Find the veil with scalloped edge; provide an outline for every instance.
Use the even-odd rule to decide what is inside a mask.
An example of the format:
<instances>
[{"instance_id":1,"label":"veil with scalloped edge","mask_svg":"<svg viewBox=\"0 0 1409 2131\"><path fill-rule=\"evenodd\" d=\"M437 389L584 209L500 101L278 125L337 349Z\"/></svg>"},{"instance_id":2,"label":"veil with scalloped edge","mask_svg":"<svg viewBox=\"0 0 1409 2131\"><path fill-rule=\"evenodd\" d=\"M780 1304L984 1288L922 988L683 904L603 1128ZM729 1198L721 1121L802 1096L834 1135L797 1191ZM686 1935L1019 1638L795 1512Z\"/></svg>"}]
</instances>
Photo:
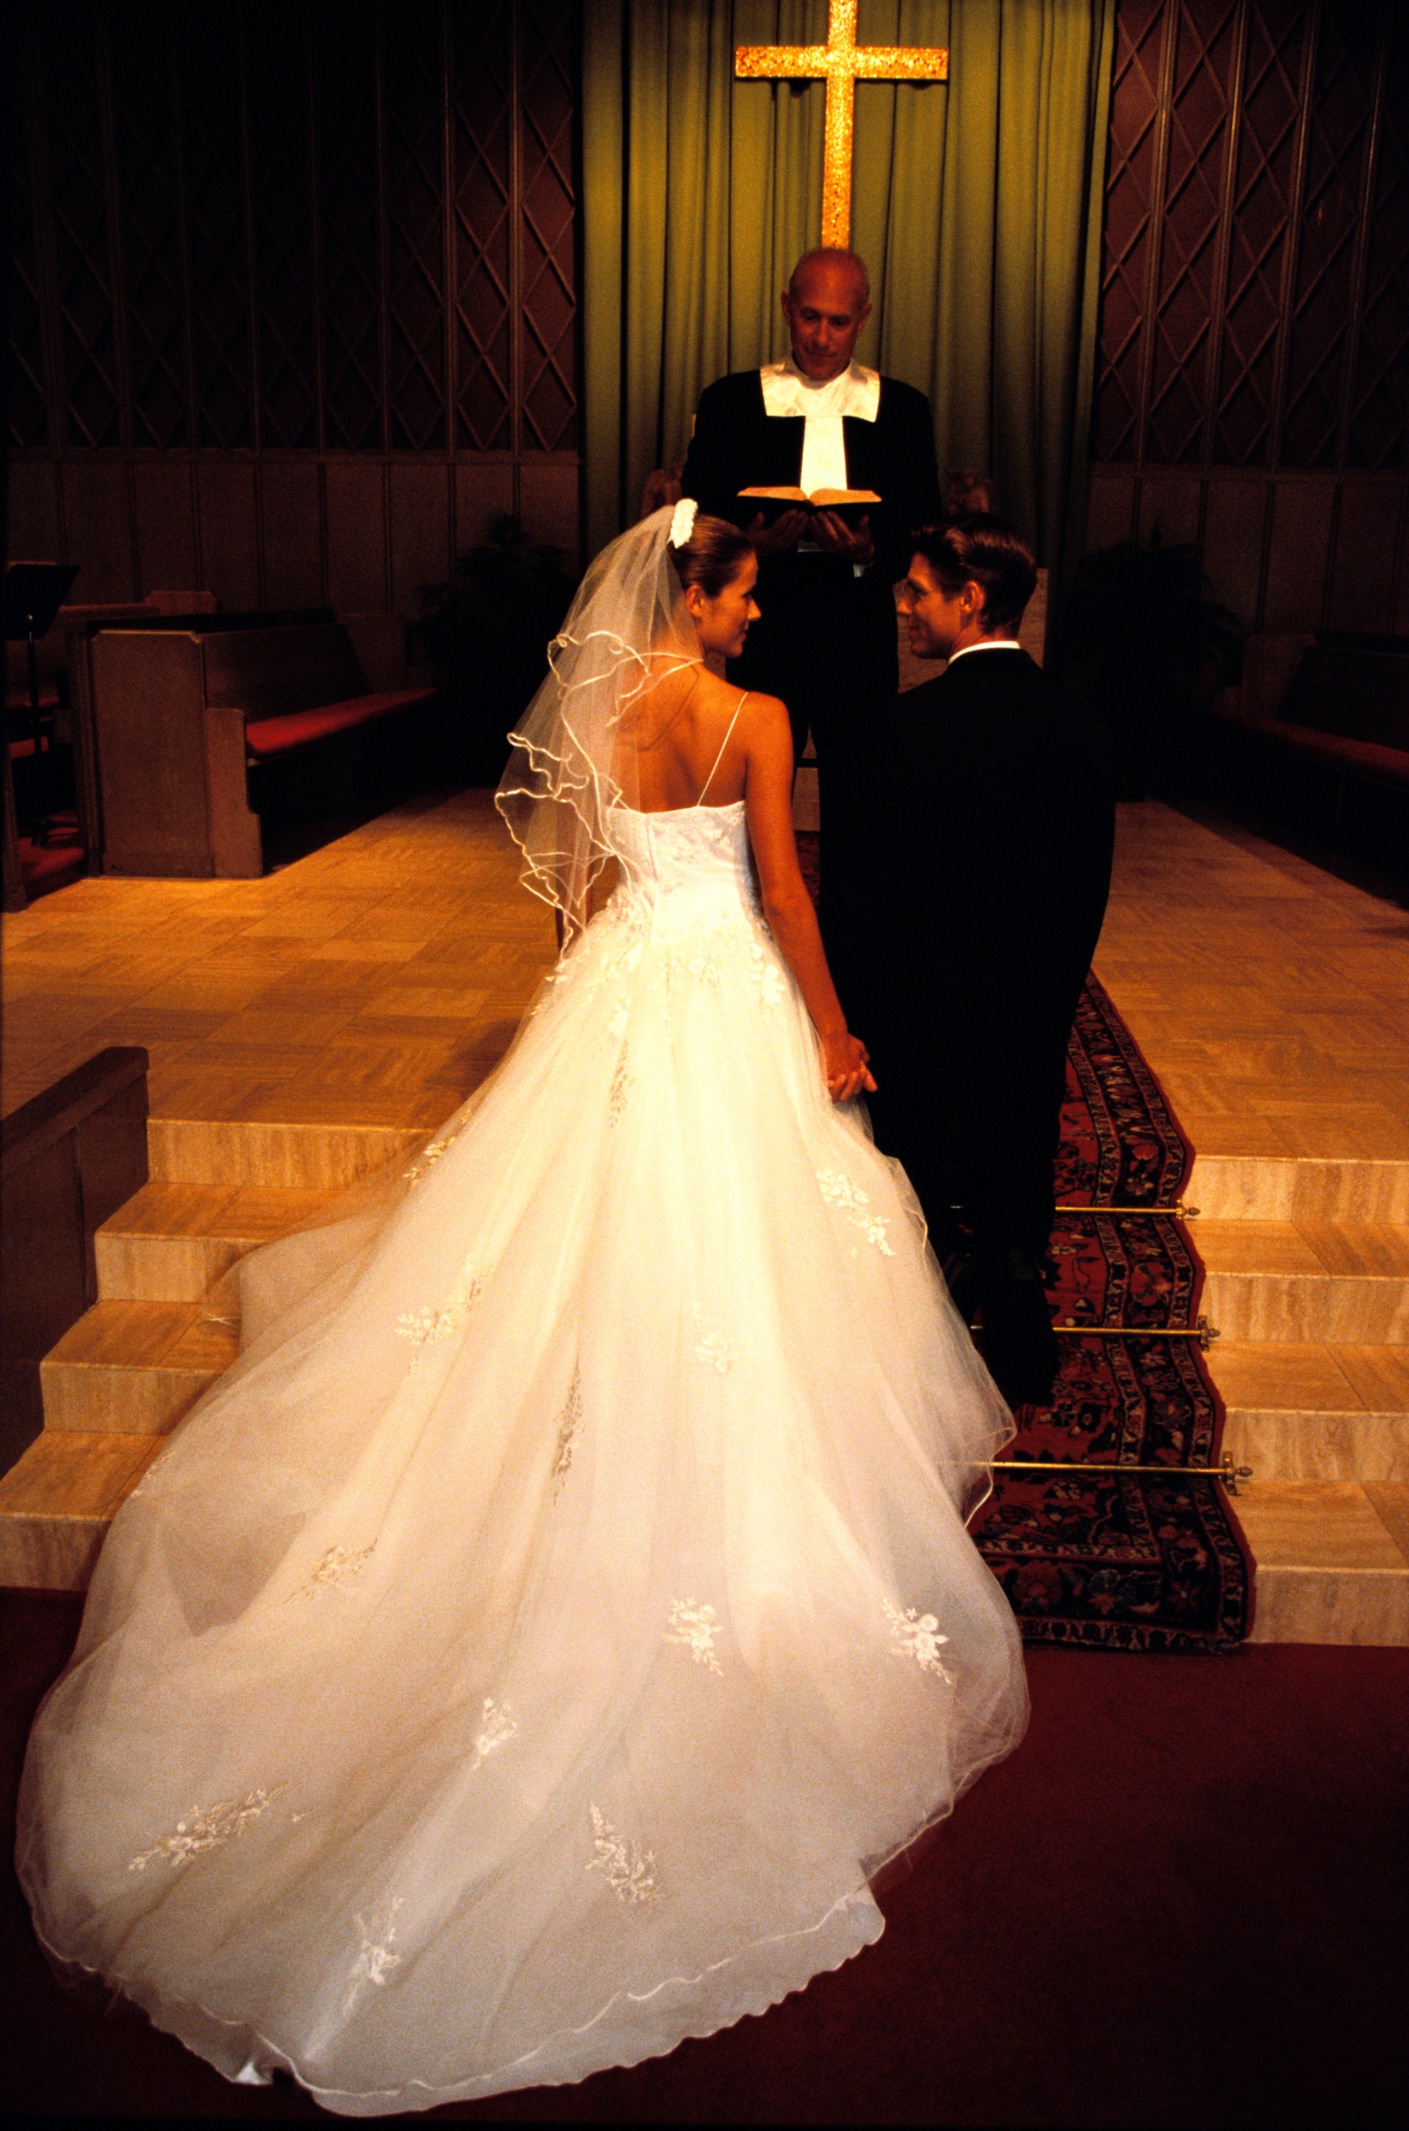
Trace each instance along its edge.
<instances>
[{"instance_id":1,"label":"veil with scalloped edge","mask_svg":"<svg viewBox=\"0 0 1409 2131\"><path fill-rule=\"evenodd\" d=\"M623 710L673 667L702 662L703 655L668 550L681 529L676 512L667 505L610 543L591 563L561 631L549 647L549 673L509 738L513 749L494 802L522 852L521 880L531 892L562 910L569 940L586 924L594 885L609 862L619 856L609 811L637 804L632 756L616 746Z\"/></svg>"}]
</instances>

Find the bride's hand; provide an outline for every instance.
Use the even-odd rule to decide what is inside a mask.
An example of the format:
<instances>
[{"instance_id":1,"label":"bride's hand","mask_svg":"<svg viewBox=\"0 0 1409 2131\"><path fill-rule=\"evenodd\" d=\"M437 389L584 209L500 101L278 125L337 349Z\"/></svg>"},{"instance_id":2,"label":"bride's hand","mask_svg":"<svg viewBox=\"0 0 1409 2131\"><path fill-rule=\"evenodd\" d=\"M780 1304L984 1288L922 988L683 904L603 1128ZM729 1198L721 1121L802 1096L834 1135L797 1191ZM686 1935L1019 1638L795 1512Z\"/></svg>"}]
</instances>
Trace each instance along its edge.
<instances>
[{"instance_id":1,"label":"bride's hand","mask_svg":"<svg viewBox=\"0 0 1409 2131\"><path fill-rule=\"evenodd\" d=\"M864 1044L846 1030L839 1035L822 1037L824 1080L833 1102L849 1101L861 1092L876 1092L876 1083L868 1068L868 1053Z\"/></svg>"}]
</instances>

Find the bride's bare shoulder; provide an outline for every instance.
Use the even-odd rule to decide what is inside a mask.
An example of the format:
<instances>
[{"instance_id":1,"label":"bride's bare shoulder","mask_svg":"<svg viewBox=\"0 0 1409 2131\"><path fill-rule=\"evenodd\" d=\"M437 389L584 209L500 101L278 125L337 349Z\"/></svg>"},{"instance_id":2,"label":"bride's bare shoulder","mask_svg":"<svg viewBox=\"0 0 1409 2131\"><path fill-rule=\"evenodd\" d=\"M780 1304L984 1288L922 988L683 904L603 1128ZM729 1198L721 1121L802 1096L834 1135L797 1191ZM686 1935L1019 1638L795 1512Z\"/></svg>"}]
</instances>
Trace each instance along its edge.
<instances>
[{"instance_id":1,"label":"bride's bare shoulder","mask_svg":"<svg viewBox=\"0 0 1409 2131\"><path fill-rule=\"evenodd\" d=\"M703 707L711 711L717 710L731 720L737 710L742 718L762 722L787 716L786 707L779 698L752 690L743 691L738 684L706 670L699 685L699 699Z\"/></svg>"},{"instance_id":2,"label":"bride's bare shoulder","mask_svg":"<svg viewBox=\"0 0 1409 2131\"><path fill-rule=\"evenodd\" d=\"M750 690L741 707L740 723L747 721L748 730L756 734L765 734L782 727L791 733L787 708L783 701L775 696Z\"/></svg>"}]
</instances>

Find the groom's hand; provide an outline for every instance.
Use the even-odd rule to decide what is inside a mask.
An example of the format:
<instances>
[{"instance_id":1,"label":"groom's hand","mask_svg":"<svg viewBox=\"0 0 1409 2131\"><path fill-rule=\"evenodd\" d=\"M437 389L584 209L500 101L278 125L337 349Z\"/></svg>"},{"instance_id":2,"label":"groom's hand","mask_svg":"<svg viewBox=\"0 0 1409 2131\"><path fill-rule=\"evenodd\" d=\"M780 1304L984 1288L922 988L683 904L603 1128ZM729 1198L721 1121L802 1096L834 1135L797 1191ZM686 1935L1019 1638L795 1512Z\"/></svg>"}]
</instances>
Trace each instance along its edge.
<instances>
[{"instance_id":1,"label":"groom's hand","mask_svg":"<svg viewBox=\"0 0 1409 2131\"><path fill-rule=\"evenodd\" d=\"M764 513L760 511L748 529L750 539L758 556L762 559L794 550L799 540L812 522L810 513L798 509L792 509L782 514L771 527L767 525Z\"/></svg>"},{"instance_id":2,"label":"groom's hand","mask_svg":"<svg viewBox=\"0 0 1409 2131\"><path fill-rule=\"evenodd\" d=\"M875 548L870 526L869 514L863 516L854 529L835 511L821 511L813 518L813 531L819 545L828 552L840 556L858 566L868 566L875 558Z\"/></svg>"}]
</instances>

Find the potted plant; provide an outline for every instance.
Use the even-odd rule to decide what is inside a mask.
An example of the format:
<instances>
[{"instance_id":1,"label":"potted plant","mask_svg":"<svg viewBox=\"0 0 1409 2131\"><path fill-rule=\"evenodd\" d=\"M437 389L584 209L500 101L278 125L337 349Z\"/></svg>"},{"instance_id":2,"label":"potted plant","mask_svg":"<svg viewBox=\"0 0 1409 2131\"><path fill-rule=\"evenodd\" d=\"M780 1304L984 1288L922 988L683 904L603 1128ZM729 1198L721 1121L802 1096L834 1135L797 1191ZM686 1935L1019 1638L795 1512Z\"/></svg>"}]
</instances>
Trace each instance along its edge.
<instances>
[{"instance_id":1,"label":"potted plant","mask_svg":"<svg viewBox=\"0 0 1409 2131\"><path fill-rule=\"evenodd\" d=\"M1181 794L1197 783L1208 706L1217 690L1238 680L1242 669L1242 631L1236 617L1212 598L1193 545L1165 544L1158 521L1147 543L1127 541L1086 556L1078 567L1061 623L1058 671L1066 684L1084 694L1106 719L1114 746L1119 797L1129 799Z\"/></svg>"},{"instance_id":2,"label":"potted plant","mask_svg":"<svg viewBox=\"0 0 1409 2131\"><path fill-rule=\"evenodd\" d=\"M429 668L443 703L448 770L468 785L495 785L508 758L508 733L547 672L547 646L560 627L572 597L574 582L561 549L530 541L518 519L505 514L494 519L484 543L459 556L448 583L421 588L417 629L423 663Z\"/></svg>"}]
</instances>

